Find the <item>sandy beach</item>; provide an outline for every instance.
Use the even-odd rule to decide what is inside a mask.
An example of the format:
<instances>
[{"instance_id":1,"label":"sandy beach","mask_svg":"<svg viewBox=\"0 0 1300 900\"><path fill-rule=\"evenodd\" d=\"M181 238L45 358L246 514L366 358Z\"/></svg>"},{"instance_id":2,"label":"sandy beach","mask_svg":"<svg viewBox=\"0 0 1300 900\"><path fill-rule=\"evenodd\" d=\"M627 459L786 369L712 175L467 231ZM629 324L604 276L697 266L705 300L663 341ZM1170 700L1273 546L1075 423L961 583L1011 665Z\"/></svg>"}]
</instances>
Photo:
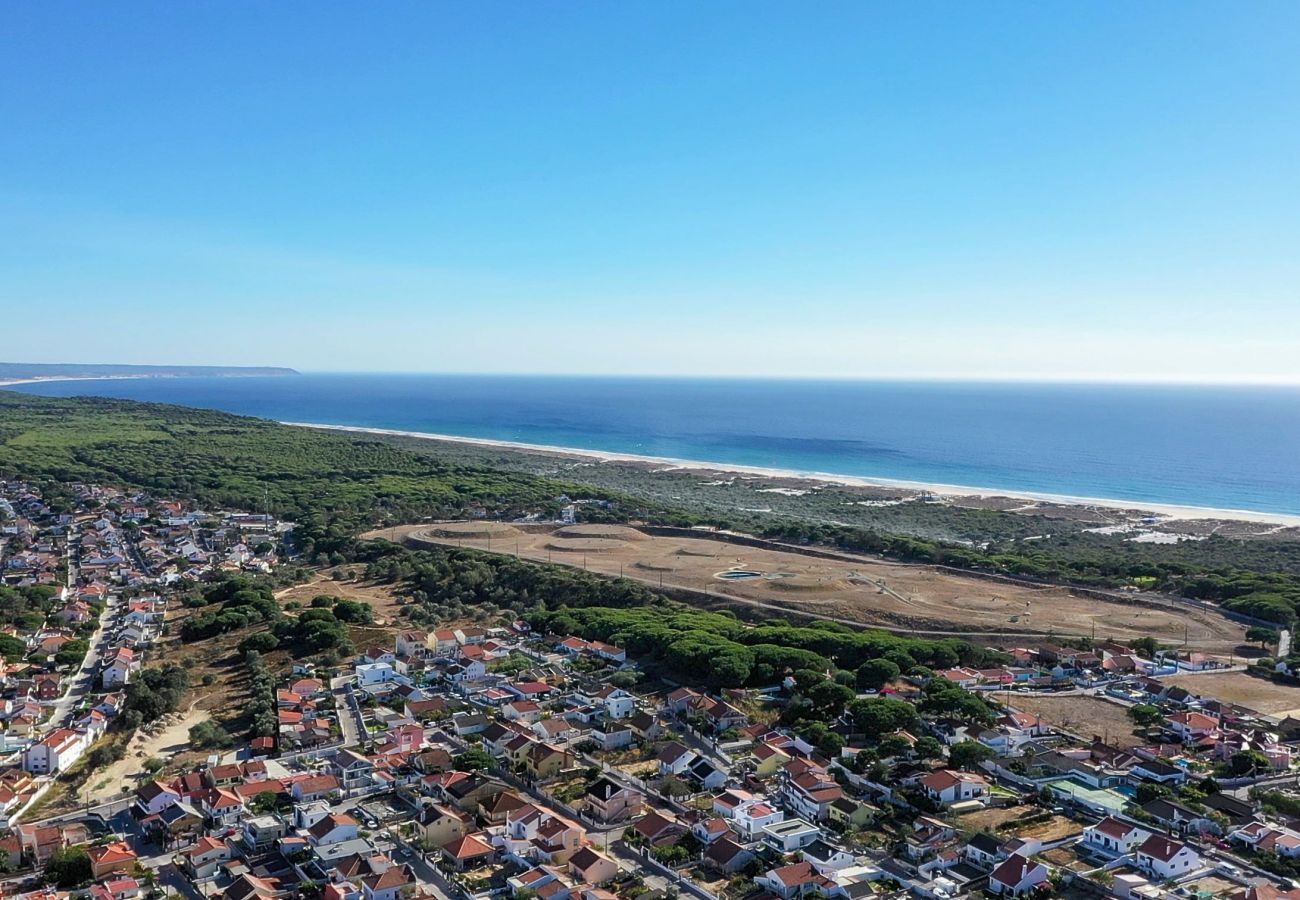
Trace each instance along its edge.
<instances>
[{"instance_id":1,"label":"sandy beach","mask_svg":"<svg viewBox=\"0 0 1300 900\"><path fill-rule=\"evenodd\" d=\"M1213 521L1241 522L1282 527L1300 527L1300 515L1153 503L1149 502L1002 490L993 488L907 481L780 469L571 448L413 431L299 422L283 422L292 426L368 434L398 436L467 445L571 456L605 462L623 462L647 464L669 468L714 473L723 472L785 480L800 479L814 483L865 487L898 488L932 493L946 499L977 497L1003 497L1022 500L1028 503L1044 503L1105 509L1160 517L1162 521Z\"/></svg>"},{"instance_id":2,"label":"sandy beach","mask_svg":"<svg viewBox=\"0 0 1300 900\"><path fill-rule=\"evenodd\" d=\"M101 376L87 375L85 376L64 376L32 377L0 380L0 387L28 384L34 384L50 382L72 382L89 381L128 380L166 376L143 375L109 375Z\"/></svg>"}]
</instances>

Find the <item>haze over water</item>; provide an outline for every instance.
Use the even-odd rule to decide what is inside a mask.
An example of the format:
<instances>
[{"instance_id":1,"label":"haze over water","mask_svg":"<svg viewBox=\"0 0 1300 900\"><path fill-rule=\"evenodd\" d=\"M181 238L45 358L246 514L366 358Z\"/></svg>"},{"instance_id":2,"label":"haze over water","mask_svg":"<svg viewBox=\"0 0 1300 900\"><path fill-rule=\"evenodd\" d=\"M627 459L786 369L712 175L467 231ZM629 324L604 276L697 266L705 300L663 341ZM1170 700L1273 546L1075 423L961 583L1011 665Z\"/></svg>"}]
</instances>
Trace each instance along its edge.
<instances>
[{"instance_id":1,"label":"haze over water","mask_svg":"<svg viewBox=\"0 0 1300 900\"><path fill-rule=\"evenodd\" d=\"M403 430L812 472L1158 503L1300 514L1300 388L967 383L352 374L309 374L296 377L182 378L45 383L14 388L50 396L97 395L211 408L279 420Z\"/></svg>"}]
</instances>

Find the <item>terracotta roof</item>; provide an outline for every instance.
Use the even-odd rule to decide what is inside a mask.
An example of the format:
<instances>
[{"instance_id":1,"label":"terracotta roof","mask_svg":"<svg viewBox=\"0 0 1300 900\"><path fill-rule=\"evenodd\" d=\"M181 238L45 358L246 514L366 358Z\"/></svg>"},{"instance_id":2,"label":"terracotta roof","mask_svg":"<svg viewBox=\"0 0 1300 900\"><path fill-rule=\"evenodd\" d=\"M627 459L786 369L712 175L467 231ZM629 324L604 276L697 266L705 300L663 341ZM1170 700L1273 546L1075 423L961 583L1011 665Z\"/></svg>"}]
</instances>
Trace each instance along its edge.
<instances>
[{"instance_id":1,"label":"terracotta roof","mask_svg":"<svg viewBox=\"0 0 1300 900\"><path fill-rule=\"evenodd\" d=\"M1186 845L1178 841L1172 840L1162 835L1155 834L1148 837L1137 849L1137 854L1146 855L1163 862L1167 862L1175 857Z\"/></svg>"},{"instance_id":2,"label":"terracotta roof","mask_svg":"<svg viewBox=\"0 0 1300 900\"><path fill-rule=\"evenodd\" d=\"M493 852L493 848L478 836L470 834L445 844L442 848L443 852L455 859L460 860L472 858L489 854Z\"/></svg>"},{"instance_id":3,"label":"terracotta roof","mask_svg":"<svg viewBox=\"0 0 1300 900\"><path fill-rule=\"evenodd\" d=\"M1017 853L1013 853L992 871L989 880L998 882L1004 885L1013 886L1019 885L1030 871L1040 865Z\"/></svg>"},{"instance_id":4,"label":"terracotta roof","mask_svg":"<svg viewBox=\"0 0 1300 900\"><path fill-rule=\"evenodd\" d=\"M88 848L87 852L93 864L97 866L104 864L115 864L129 862L137 859L137 854L124 841L112 843Z\"/></svg>"}]
</instances>

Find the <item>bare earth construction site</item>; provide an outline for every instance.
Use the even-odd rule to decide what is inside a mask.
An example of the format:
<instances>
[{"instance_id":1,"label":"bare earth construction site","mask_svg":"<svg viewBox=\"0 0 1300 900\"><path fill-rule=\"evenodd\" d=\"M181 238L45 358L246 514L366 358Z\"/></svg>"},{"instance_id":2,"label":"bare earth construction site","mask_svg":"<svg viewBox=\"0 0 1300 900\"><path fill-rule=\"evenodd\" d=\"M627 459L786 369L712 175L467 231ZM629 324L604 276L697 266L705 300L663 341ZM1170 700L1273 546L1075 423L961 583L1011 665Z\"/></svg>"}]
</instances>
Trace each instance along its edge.
<instances>
[{"instance_id":1,"label":"bare earth construction site","mask_svg":"<svg viewBox=\"0 0 1300 900\"><path fill-rule=\"evenodd\" d=\"M528 525L479 521L429 524L373 532L367 536L403 540L410 546L461 546L584 568L595 573L633 578L667 589L693 592L705 600L726 601L852 623L912 631L1009 638L1077 635L1126 640L1144 636L1225 656L1236 654L1243 643L1244 628L1212 608L1148 595L1130 598L960 574L950 570L839 553L812 555L765 542L758 546L730 541L725 535L611 525Z\"/></svg>"}]
</instances>

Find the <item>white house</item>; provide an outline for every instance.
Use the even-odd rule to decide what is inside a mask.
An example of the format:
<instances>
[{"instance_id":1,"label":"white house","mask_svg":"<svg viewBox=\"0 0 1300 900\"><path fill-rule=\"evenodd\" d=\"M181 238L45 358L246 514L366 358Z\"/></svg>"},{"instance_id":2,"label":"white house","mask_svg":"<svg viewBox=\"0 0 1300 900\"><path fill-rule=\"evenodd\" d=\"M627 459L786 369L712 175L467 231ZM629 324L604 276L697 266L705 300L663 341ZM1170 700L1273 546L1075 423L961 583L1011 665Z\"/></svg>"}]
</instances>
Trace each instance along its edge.
<instances>
[{"instance_id":1,"label":"white house","mask_svg":"<svg viewBox=\"0 0 1300 900\"><path fill-rule=\"evenodd\" d=\"M1049 881L1049 874L1047 866L1014 852L992 871L989 877L989 892L1005 896L1021 896L1030 892Z\"/></svg>"},{"instance_id":2,"label":"white house","mask_svg":"<svg viewBox=\"0 0 1300 900\"><path fill-rule=\"evenodd\" d=\"M740 835L748 840L756 839L766 826L781 823L785 817L785 812L764 800L755 800L740 804L732 814L734 826Z\"/></svg>"},{"instance_id":3,"label":"white house","mask_svg":"<svg viewBox=\"0 0 1300 900\"><path fill-rule=\"evenodd\" d=\"M983 777L969 773L945 769L934 772L920 779L919 784L928 797L944 807L971 800L984 801L989 793L988 783Z\"/></svg>"},{"instance_id":4,"label":"white house","mask_svg":"<svg viewBox=\"0 0 1300 900\"><path fill-rule=\"evenodd\" d=\"M816 870L810 862L800 862L772 869L754 879L755 883L783 900L792 900L810 895L819 895L825 897L847 897L847 892L834 881Z\"/></svg>"},{"instance_id":5,"label":"white house","mask_svg":"<svg viewBox=\"0 0 1300 900\"><path fill-rule=\"evenodd\" d=\"M417 883L414 875L409 866L404 864L390 867L380 872L365 876L361 880L364 900L395 900L413 890Z\"/></svg>"},{"instance_id":6,"label":"white house","mask_svg":"<svg viewBox=\"0 0 1300 900\"><path fill-rule=\"evenodd\" d=\"M1131 776L1150 782L1168 785L1178 785L1184 783L1187 778L1187 771L1180 767L1157 759L1155 760L1143 760L1133 765L1130 771Z\"/></svg>"},{"instance_id":7,"label":"white house","mask_svg":"<svg viewBox=\"0 0 1300 900\"><path fill-rule=\"evenodd\" d=\"M1271 851L1289 858L1300 857L1300 834L1290 829L1260 822L1252 822L1228 834L1231 840L1247 845L1256 851Z\"/></svg>"},{"instance_id":8,"label":"white house","mask_svg":"<svg viewBox=\"0 0 1300 900\"><path fill-rule=\"evenodd\" d=\"M102 673L102 684L105 690L124 685L128 683L133 673L139 669L140 662L133 650L128 647L119 647L115 652L112 660Z\"/></svg>"},{"instance_id":9,"label":"white house","mask_svg":"<svg viewBox=\"0 0 1300 900\"><path fill-rule=\"evenodd\" d=\"M726 784L729 778L728 773L712 763L708 758L698 757L687 767L685 775L698 784L703 790L708 791L716 790Z\"/></svg>"},{"instance_id":10,"label":"white house","mask_svg":"<svg viewBox=\"0 0 1300 900\"><path fill-rule=\"evenodd\" d=\"M627 691L620 688L606 688L600 692L599 701L604 707L606 716L611 719L622 719L631 716L635 710L635 697Z\"/></svg>"},{"instance_id":11,"label":"white house","mask_svg":"<svg viewBox=\"0 0 1300 900\"><path fill-rule=\"evenodd\" d=\"M57 729L38 742L27 748L23 754L23 768L33 774L51 774L68 768L80 757L86 748L83 735L69 729Z\"/></svg>"},{"instance_id":12,"label":"white house","mask_svg":"<svg viewBox=\"0 0 1300 900\"><path fill-rule=\"evenodd\" d=\"M443 670L443 676L448 682L459 683L470 681L478 681L484 678L486 674L486 664L481 660L463 657L457 662Z\"/></svg>"},{"instance_id":13,"label":"white house","mask_svg":"<svg viewBox=\"0 0 1300 900\"><path fill-rule=\"evenodd\" d=\"M521 721L531 724L541 720L542 713L540 705L533 701L523 699L504 704L501 708L501 713L503 718L510 721Z\"/></svg>"},{"instance_id":14,"label":"white house","mask_svg":"<svg viewBox=\"0 0 1300 900\"><path fill-rule=\"evenodd\" d=\"M1129 854L1149 837L1150 833L1135 825L1110 816L1084 829L1083 841L1085 845L1106 855L1117 856Z\"/></svg>"},{"instance_id":15,"label":"white house","mask_svg":"<svg viewBox=\"0 0 1300 900\"><path fill-rule=\"evenodd\" d=\"M767 824L761 828L762 839L782 853L791 853L812 843L822 837L821 830L815 825L798 818Z\"/></svg>"},{"instance_id":16,"label":"white house","mask_svg":"<svg viewBox=\"0 0 1300 900\"><path fill-rule=\"evenodd\" d=\"M349 815L343 814L330 814L319 820L308 829L308 839L313 846L326 846L356 839L359 832L359 823Z\"/></svg>"},{"instance_id":17,"label":"white house","mask_svg":"<svg viewBox=\"0 0 1300 900\"><path fill-rule=\"evenodd\" d=\"M155 780L141 786L137 791L137 806L146 815L156 814L181 800L181 794L170 785Z\"/></svg>"},{"instance_id":18,"label":"white house","mask_svg":"<svg viewBox=\"0 0 1300 900\"><path fill-rule=\"evenodd\" d=\"M1199 855L1190 845L1159 835L1151 835L1137 848L1134 858L1136 865L1161 880L1173 879L1198 869L1202 861Z\"/></svg>"},{"instance_id":19,"label":"white house","mask_svg":"<svg viewBox=\"0 0 1300 900\"><path fill-rule=\"evenodd\" d=\"M660 751L657 757L657 768L660 775L681 775L697 757L695 752L678 742L674 741L665 745Z\"/></svg>"},{"instance_id":20,"label":"white house","mask_svg":"<svg viewBox=\"0 0 1300 900\"><path fill-rule=\"evenodd\" d=\"M391 663L383 662L363 664L355 666L355 672L359 686L383 684L395 680L395 671Z\"/></svg>"},{"instance_id":21,"label":"white house","mask_svg":"<svg viewBox=\"0 0 1300 900\"><path fill-rule=\"evenodd\" d=\"M1169 730L1177 735L1183 742L1188 743L1213 734L1219 729L1220 725L1218 718L1196 711L1179 712L1169 718L1167 726Z\"/></svg>"}]
</instances>

